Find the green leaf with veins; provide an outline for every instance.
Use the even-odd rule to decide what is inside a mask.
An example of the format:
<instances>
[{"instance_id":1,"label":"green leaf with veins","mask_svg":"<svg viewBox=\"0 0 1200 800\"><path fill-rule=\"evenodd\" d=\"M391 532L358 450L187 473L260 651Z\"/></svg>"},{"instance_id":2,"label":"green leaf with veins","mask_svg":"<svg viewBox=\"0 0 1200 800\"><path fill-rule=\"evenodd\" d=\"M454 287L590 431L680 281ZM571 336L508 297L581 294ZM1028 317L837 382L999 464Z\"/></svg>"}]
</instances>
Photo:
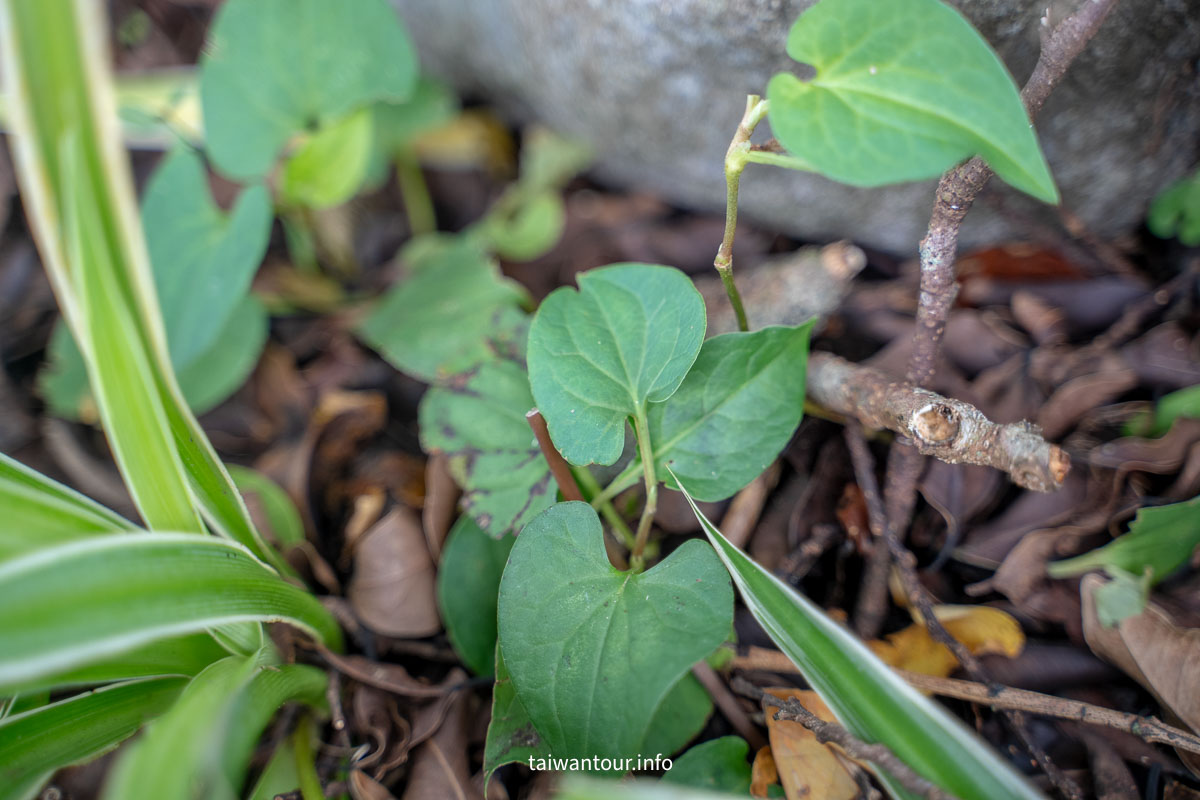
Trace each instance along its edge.
<instances>
[{"instance_id":1,"label":"green leaf with veins","mask_svg":"<svg viewBox=\"0 0 1200 800\"><path fill-rule=\"evenodd\" d=\"M484 759L484 772L489 777L498 767L515 762L525 762L529 757L542 758L547 757L552 753L530 720L529 716L518 696L498 644L495 651L495 678L491 716L486 735Z\"/></svg>"},{"instance_id":2,"label":"green leaf with veins","mask_svg":"<svg viewBox=\"0 0 1200 800\"><path fill-rule=\"evenodd\" d=\"M496 265L467 237L437 235L413 240L399 255L407 270L360 327L357 333L399 370L428 383L470 369L507 351L519 351L527 317L520 307L527 297L520 285L501 276Z\"/></svg>"},{"instance_id":3,"label":"green leaf with veins","mask_svg":"<svg viewBox=\"0 0 1200 800\"><path fill-rule=\"evenodd\" d=\"M662 782L741 795L749 796L753 770L748 760L749 744L739 736L725 736L695 745L674 761L672 769L663 775Z\"/></svg>"},{"instance_id":4,"label":"green leaf with veins","mask_svg":"<svg viewBox=\"0 0 1200 800\"><path fill-rule=\"evenodd\" d=\"M774 75L767 86L771 129L784 146L831 179L857 186L876 186L935 177L962 159L978 154L1010 185L1050 204L1060 199L1015 86L1005 67L989 46L957 11L938 0L821 0L798 17L789 34L786 50L791 58L815 68L816 74L807 81L787 72Z\"/></svg>"},{"instance_id":5,"label":"green leaf with veins","mask_svg":"<svg viewBox=\"0 0 1200 800\"><path fill-rule=\"evenodd\" d=\"M578 278L579 292L565 286L548 295L536 314L530 330L527 357L533 396L548 425L552 439L567 460L578 465L615 463L622 451L626 417L645 412L647 402L664 401L675 392L700 351L705 329L704 302L692 283L682 272L668 267L639 264L619 264L583 273Z\"/></svg>"},{"instance_id":6,"label":"green leaf with veins","mask_svg":"<svg viewBox=\"0 0 1200 800\"><path fill-rule=\"evenodd\" d=\"M691 672L685 674L671 689L659 705L651 721L641 748L641 753L647 757L661 756L670 757L677 753L701 732L711 716L714 708L711 696Z\"/></svg>"},{"instance_id":7,"label":"green leaf with veins","mask_svg":"<svg viewBox=\"0 0 1200 800\"><path fill-rule=\"evenodd\" d=\"M496 624L497 593L507 557L516 538L507 536L500 539L489 537L469 516L463 515L449 531L440 562L437 577L437 596L439 609L450 641L465 664L477 675L491 675L494 670L497 635Z\"/></svg>"},{"instance_id":8,"label":"green leaf with veins","mask_svg":"<svg viewBox=\"0 0 1200 800\"><path fill-rule=\"evenodd\" d=\"M519 531L528 521L555 502L557 488L525 417L534 404L525 371L517 362L497 359L433 386L422 399L419 409L421 444L427 452L447 452L450 472L464 491L463 508L490 536L499 537L511 530Z\"/></svg>"},{"instance_id":9,"label":"green leaf with veins","mask_svg":"<svg viewBox=\"0 0 1200 800\"><path fill-rule=\"evenodd\" d=\"M654 714L671 689L694 663L710 654L727 637L732 621L732 593L728 579L711 548L696 540L686 542L655 567L643 573L623 572L612 566L605 551L602 528L596 512L584 502L558 503L531 521L516 540L501 582L498 608L499 640L507 668L522 704L542 740L557 757L631 757L639 754Z\"/></svg>"},{"instance_id":10,"label":"green leaf with veins","mask_svg":"<svg viewBox=\"0 0 1200 800\"><path fill-rule=\"evenodd\" d=\"M705 340L697 360L674 395L667 402L650 404L648 418L658 475L671 488L677 487L664 468L668 463L697 499L714 502L730 497L759 475L787 445L802 418L809 335L812 323L793 327L772 327L749 333L730 333Z\"/></svg>"},{"instance_id":11,"label":"green leaf with veins","mask_svg":"<svg viewBox=\"0 0 1200 800\"><path fill-rule=\"evenodd\" d=\"M243 297L209 349L178 368L177 377L180 388L193 411L199 414L212 409L236 392L246 381L256 366L269 336L269 316L263 303L251 293Z\"/></svg>"},{"instance_id":12,"label":"green leaf with veins","mask_svg":"<svg viewBox=\"0 0 1200 800\"><path fill-rule=\"evenodd\" d=\"M1140 580L1149 570L1148 585L1157 584L1186 563L1200 547L1200 496L1184 502L1139 510L1128 532L1105 545L1080 556L1047 564L1047 572L1050 576L1058 578L1076 575L1098 568L1115 568Z\"/></svg>"},{"instance_id":13,"label":"green leaf with veins","mask_svg":"<svg viewBox=\"0 0 1200 800\"><path fill-rule=\"evenodd\" d=\"M341 0L335 4L320 0L229 0L218 11L201 64L200 92L209 154L219 170L237 179L266 176L284 145L296 134L321 127L375 101L403 102L416 87L418 68L414 47L395 11L383 0Z\"/></svg>"},{"instance_id":14,"label":"green leaf with veins","mask_svg":"<svg viewBox=\"0 0 1200 800\"><path fill-rule=\"evenodd\" d=\"M553 754L533 725L517 694L501 652L497 646L495 654L496 663L491 720L487 731L484 760L484 771L489 776L495 769L508 763L527 762L530 757L545 758ZM699 732L712 712L712 701L693 675L687 673L675 684L660 704L651 722L642 750L644 755L651 756L661 751L663 755L676 751Z\"/></svg>"}]
</instances>

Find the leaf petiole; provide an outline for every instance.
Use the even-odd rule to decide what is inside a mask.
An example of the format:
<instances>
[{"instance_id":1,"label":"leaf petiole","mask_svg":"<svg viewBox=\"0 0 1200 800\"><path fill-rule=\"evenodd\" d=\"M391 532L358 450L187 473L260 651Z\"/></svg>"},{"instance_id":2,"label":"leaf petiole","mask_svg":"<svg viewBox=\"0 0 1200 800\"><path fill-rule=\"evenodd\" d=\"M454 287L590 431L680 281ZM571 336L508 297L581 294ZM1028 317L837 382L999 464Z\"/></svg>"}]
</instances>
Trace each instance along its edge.
<instances>
[{"instance_id":1,"label":"leaf petiole","mask_svg":"<svg viewBox=\"0 0 1200 800\"><path fill-rule=\"evenodd\" d=\"M642 461L646 490L646 500L638 526L634 545L631 555L631 567L636 571L644 570L644 559L643 554L657 506L658 484L654 464L654 455L650 438L648 421L644 404L639 404L634 416L634 424L639 453Z\"/></svg>"}]
</instances>

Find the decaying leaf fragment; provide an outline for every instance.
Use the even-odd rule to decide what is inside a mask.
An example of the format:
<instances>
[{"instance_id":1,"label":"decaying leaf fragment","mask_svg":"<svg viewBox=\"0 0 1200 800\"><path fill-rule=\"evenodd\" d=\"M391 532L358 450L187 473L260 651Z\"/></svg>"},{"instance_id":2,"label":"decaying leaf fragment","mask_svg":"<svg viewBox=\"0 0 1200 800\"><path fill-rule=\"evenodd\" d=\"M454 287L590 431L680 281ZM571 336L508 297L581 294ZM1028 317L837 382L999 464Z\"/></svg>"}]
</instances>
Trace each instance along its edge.
<instances>
[{"instance_id":1,"label":"decaying leaf fragment","mask_svg":"<svg viewBox=\"0 0 1200 800\"><path fill-rule=\"evenodd\" d=\"M768 709L766 716L769 737L777 771L788 800L851 800L858 795L859 787L832 747L818 741L816 735L798 722L774 719L776 709ZM827 722L837 722L836 717L815 692L785 688L765 690L779 699L795 699L816 716Z\"/></svg>"},{"instance_id":2,"label":"decaying leaf fragment","mask_svg":"<svg viewBox=\"0 0 1200 800\"><path fill-rule=\"evenodd\" d=\"M365 533L355 552L354 575L348 587L348 598L357 615L367 627L383 635L399 637L423 637L437 632L441 626L435 599L435 570L419 520L404 507L396 507Z\"/></svg>"},{"instance_id":3,"label":"decaying leaf fragment","mask_svg":"<svg viewBox=\"0 0 1200 800\"><path fill-rule=\"evenodd\" d=\"M1180 627L1161 607L1151 601L1140 614L1128 617L1111 627L1104 627L1100 622L1096 605L1095 592L1107 583L1100 575L1092 574L1084 577L1081 586L1084 635L1089 646L1096 654L1118 667L1152 693L1166 710L1169 722L1173 716L1196 732L1200 732L1200 645L1200 629ZM1183 758L1193 770L1200 766L1195 759Z\"/></svg>"}]
</instances>

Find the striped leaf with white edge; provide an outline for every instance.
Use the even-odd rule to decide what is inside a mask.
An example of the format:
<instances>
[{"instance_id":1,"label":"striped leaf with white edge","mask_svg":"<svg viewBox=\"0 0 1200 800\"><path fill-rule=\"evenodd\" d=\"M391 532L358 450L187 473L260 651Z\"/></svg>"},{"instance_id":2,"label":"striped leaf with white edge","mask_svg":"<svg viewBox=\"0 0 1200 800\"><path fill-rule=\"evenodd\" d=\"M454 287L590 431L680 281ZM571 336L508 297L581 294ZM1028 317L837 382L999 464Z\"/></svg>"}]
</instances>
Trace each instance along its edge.
<instances>
[{"instance_id":1,"label":"striped leaf with white edge","mask_svg":"<svg viewBox=\"0 0 1200 800\"><path fill-rule=\"evenodd\" d=\"M913 770L962 800L993 800L1041 797L1032 785L966 727L931 700L917 692L867 649L862 642L809 601L731 544L701 512L685 489L684 495L734 581L747 607L774 641L793 662L842 723L861 740L885 744ZM894 797L910 797L887 773L877 768L875 772Z\"/></svg>"},{"instance_id":2,"label":"striped leaf with white edge","mask_svg":"<svg viewBox=\"0 0 1200 800\"><path fill-rule=\"evenodd\" d=\"M157 678L114 684L17 715L0 722L0 800L27 800L36 796L42 785L57 768L89 760L113 748L133 734L147 721L169 708L186 684L185 678Z\"/></svg>"},{"instance_id":3,"label":"striped leaf with white edge","mask_svg":"<svg viewBox=\"0 0 1200 800\"><path fill-rule=\"evenodd\" d=\"M221 539L184 534L144 533L94 537L44 549L0 564L0 680L1 685L31 680L39 676L92 663L162 638L248 621L283 621L300 628L332 648L341 648L341 634L337 623L314 596L284 580L240 545Z\"/></svg>"},{"instance_id":4,"label":"striped leaf with white edge","mask_svg":"<svg viewBox=\"0 0 1200 800\"><path fill-rule=\"evenodd\" d=\"M0 560L69 540L107 533L138 530L137 526L81 494L0 453L0 508L4 508L4 519L0 529Z\"/></svg>"},{"instance_id":5,"label":"striped leaf with white edge","mask_svg":"<svg viewBox=\"0 0 1200 800\"><path fill-rule=\"evenodd\" d=\"M87 0L4 0L0 5L0 53L13 133L14 160L26 209L60 307L85 358L102 420L119 467L149 528L203 533L206 521L215 532L240 542L287 575L291 568L262 540L220 460L185 402L169 360L164 329L119 128L102 6Z\"/></svg>"},{"instance_id":6,"label":"striped leaf with white edge","mask_svg":"<svg viewBox=\"0 0 1200 800\"><path fill-rule=\"evenodd\" d=\"M276 665L278 657L272 645L250 655L229 657L211 665L188 685L177 703L164 715L149 725L143 737L124 753L109 776L103 796L108 800L122 800L133 797L152 797L158 800L187 800L201 796L215 800L235 800L257 741L276 710L287 700L300 699L312 704L322 704L327 678L321 670L303 665Z\"/></svg>"}]
</instances>

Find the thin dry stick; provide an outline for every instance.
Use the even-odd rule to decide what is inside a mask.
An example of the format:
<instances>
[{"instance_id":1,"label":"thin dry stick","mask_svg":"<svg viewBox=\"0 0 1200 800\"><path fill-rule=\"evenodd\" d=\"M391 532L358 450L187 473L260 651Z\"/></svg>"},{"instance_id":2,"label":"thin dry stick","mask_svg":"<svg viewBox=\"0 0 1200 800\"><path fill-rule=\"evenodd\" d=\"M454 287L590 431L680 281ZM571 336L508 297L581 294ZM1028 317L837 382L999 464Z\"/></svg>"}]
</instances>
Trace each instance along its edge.
<instances>
[{"instance_id":1,"label":"thin dry stick","mask_svg":"<svg viewBox=\"0 0 1200 800\"><path fill-rule=\"evenodd\" d=\"M765 712L767 706L778 707L774 719L798 722L812 732L821 743L838 745L851 758L872 763L887 772L908 791L927 800L952 800L953 796L915 772L886 746L878 743L866 743L856 737L839 724L822 720L802 705L798 700L777 698L742 678L734 678L734 689L740 693L753 697L763 704Z\"/></svg>"},{"instance_id":2,"label":"thin dry stick","mask_svg":"<svg viewBox=\"0 0 1200 800\"><path fill-rule=\"evenodd\" d=\"M729 690L724 681L707 662L701 661L694 665L691 671L694 676L709 693L714 703L737 733L750 744L751 752L756 752L768 744L765 738L738 701Z\"/></svg>"},{"instance_id":3,"label":"thin dry stick","mask_svg":"<svg viewBox=\"0 0 1200 800\"><path fill-rule=\"evenodd\" d=\"M957 292L954 270L961 223L993 172L980 158L976 157L943 175L939 182L927 234L920 244L921 283L913 350L907 374L908 383L928 387L936 370L937 359L951 307ZM1047 16L1040 21L1041 48L1037 65L1020 94L1031 119L1035 118L1053 89L1116 4L1116 0L1082 0L1077 11L1051 30ZM896 447L889 456L886 495L888 517L898 530L906 531L915 501L915 487L921 471L921 455L909 447Z\"/></svg>"},{"instance_id":4,"label":"thin dry stick","mask_svg":"<svg viewBox=\"0 0 1200 800\"><path fill-rule=\"evenodd\" d=\"M857 418L867 427L895 431L911 439L922 454L931 455L951 464L963 463L990 466L1005 472L1020 486L1038 491L1052 491L1060 486L1070 466L1069 456L1060 448L1045 441L1035 427L1027 423L998 424L989 420L971 404L943 396L915 385L894 380L880 370L852 363L827 353L813 353L810 357L806 391L814 401L840 414Z\"/></svg>"},{"instance_id":5,"label":"thin dry stick","mask_svg":"<svg viewBox=\"0 0 1200 800\"><path fill-rule=\"evenodd\" d=\"M982 666L969 649L950 634L936 616L931 597L917 577L915 556L901 543L885 513L874 473L874 463L858 423L850 423L846 428L845 434L857 481L866 501L870 526L877 545L884 541L898 570L911 607L916 609L934 641L941 643L949 649L971 677L980 682L988 683ZM1054 764L1047 754L1030 736L1024 714L1018 710L1003 709L1001 714L1034 760L1044 771L1061 793L1072 800L1082 800L1082 790Z\"/></svg>"},{"instance_id":6,"label":"thin dry stick","mask_svg":"<svg viewBox=\"0 0 1200 800\"><path fill-rule=\"evenodd\" d=\"M540 449L559 488L565 500L572 501L583 501L583 496L569 465L552 443L545 420L537 408L532 408L526 415L526 419L533 430Z\"/></svg>"},{"instance_id":7,"label":"thin dry stick","mask_svg":"<svg viewBox=\"0 0 1200 800\"><path fill-rule=\"evenodd\" d=\"M896 673L915 688L942 696L973 702L999 709L1015 709L1038 715L1071 720L1128 732L1147 742L1164 744L1183 750L1200 754L1200 737L1169 725L1152 716L1142 716L1114 710L1088 703L1005 686L987 686L977 682L927 675L896 668ZM746 654L735 658L731 667L736 670L754 670L790 674L800 674L795 664L782 652L752 645Z\"/></svg>"}]
</instances>

